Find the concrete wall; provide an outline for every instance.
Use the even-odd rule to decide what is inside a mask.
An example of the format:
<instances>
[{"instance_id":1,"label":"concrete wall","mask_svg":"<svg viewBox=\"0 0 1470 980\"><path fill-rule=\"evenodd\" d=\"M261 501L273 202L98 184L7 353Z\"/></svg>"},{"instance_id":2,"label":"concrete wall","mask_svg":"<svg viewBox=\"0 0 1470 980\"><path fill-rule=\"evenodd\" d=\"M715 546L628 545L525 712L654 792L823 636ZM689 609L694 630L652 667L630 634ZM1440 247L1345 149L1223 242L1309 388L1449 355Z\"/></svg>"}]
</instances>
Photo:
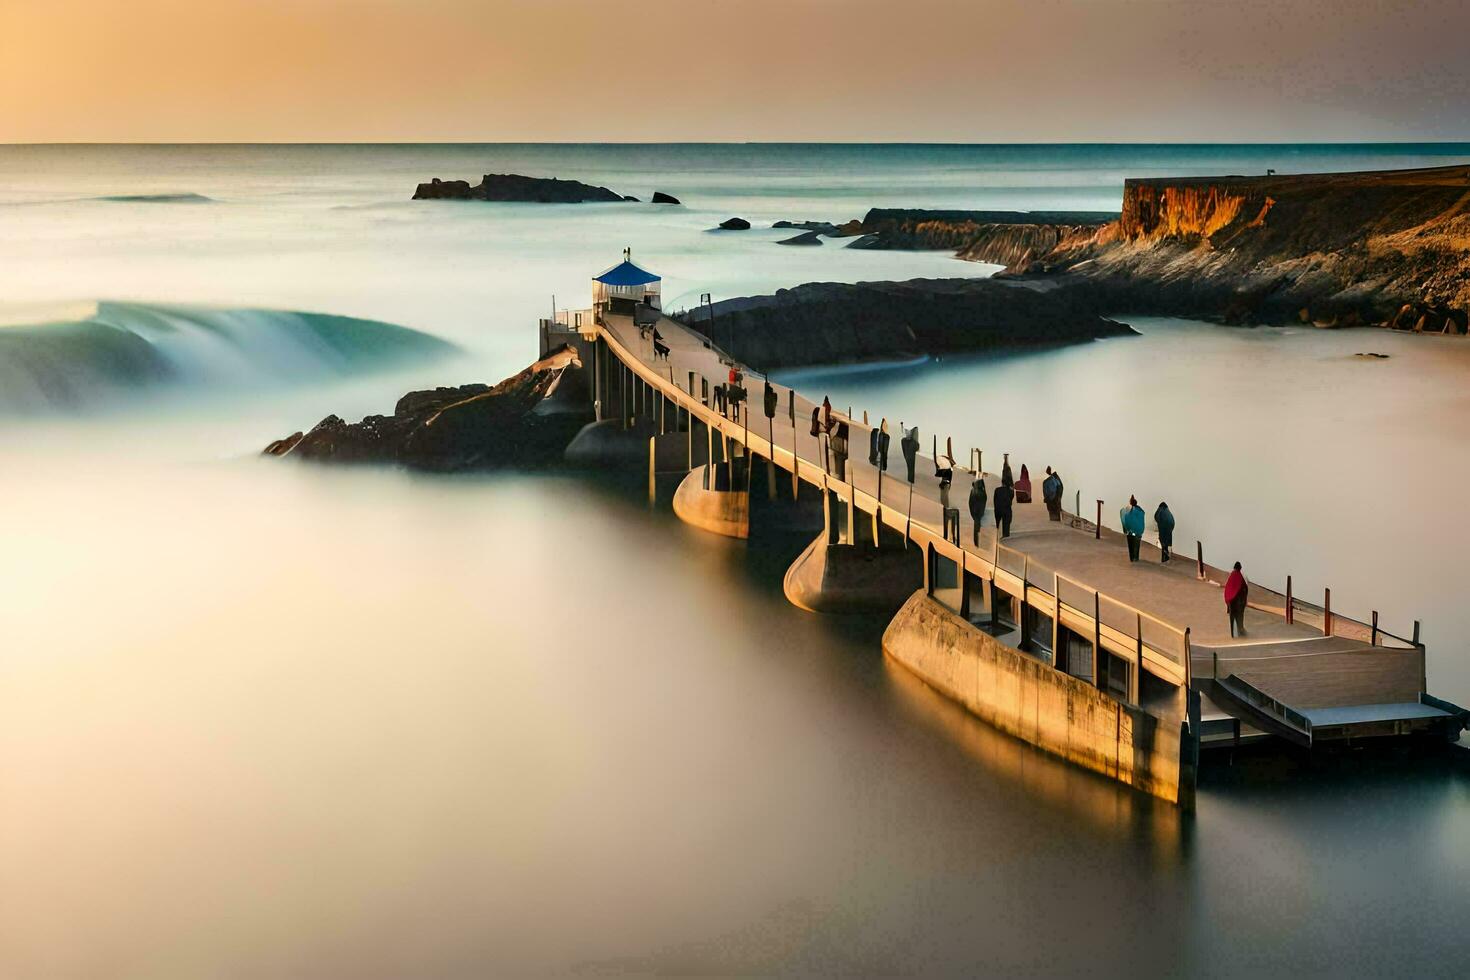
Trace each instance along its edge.
<instances>
[{"instance_id":1,"label":"concrete wall","mask_svg":"<svg viewBox=\"0 0 1470 980\"><path fill-rule=\"evenodd\" d=\"M885 631L883 642L884 653L995 727L1048 752L1172 802L1181 802L1181 741L1185 710L1182 691L1175 704L1154 712L1119 702L1090 685L1003 643L946 609L921 590L911 596ZM1192 786L1186 786L1182 802L1192 803Z\"/></svg>"}]
</instances>

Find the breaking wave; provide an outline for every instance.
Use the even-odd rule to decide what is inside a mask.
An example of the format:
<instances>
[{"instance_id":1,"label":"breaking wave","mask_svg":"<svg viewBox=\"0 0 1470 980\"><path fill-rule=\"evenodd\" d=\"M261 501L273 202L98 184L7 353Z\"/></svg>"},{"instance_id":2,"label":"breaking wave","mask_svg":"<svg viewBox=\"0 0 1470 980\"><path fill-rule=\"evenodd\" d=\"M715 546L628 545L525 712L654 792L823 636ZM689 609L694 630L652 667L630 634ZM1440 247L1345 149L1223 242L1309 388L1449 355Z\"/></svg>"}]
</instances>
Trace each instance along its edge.
<instances>
[{"instance_id":1,"label":"breaking wave","mask_svg":"<svg viewBox=\"0 0 1470 980\"><path fill-rule=\"evenodd\" d=\"M197 306L101 302L61 321L0 327L0 412L9 414L84 409L117 401L121 398L150 396L186 388L249 391L339 378L455 353L458 348L433 336L392 324L327 314L251 309L221 309Z\"/></svg>"}]
</instances>

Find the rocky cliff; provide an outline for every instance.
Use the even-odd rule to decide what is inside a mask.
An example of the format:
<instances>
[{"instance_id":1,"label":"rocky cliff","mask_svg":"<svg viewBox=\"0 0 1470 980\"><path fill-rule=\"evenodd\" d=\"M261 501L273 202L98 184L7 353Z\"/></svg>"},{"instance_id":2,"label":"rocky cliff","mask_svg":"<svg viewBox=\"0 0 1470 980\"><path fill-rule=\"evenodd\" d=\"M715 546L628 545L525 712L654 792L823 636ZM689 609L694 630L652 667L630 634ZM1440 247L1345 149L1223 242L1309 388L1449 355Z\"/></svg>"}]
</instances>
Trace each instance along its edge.
<instances>
[{"instance_id":1,"label":"rocky cliff","mask_svg":"<svg viewBox=\"0 0 1470 980\"><path fill-rule=\"evenodd\" d=\"M1324 326L1374 324L1438 332L1464 333L1470 304L1470 166L1418 170L1314 175L1128 180L1119 221L1090 236L1072 236L1038 259L1039 268L1085 280L1119 310L1211 317L1233 322L1309 322Z\"/></svg>"},{"instance_id":2,"label":"rocky cliff","mask_svg":"<svg viewBox=\"0 0 1470 980\"><path fill-rule=\"evenodd\" d=\"M1043 285L981 279L946 279L848 284L810 283L770 295L715 303L715 340L732 345L734 357L759 369L969 352L1047 347L1133 334L1131 328L1099 316L1084 290L1054 290ZM701 310L686 315L685 322L697 331L709 334L708 314Z\"/></svg>"},{"instance_id":3,"label":"rocky cliff","mask_svg":"<svg viewBox=\"0 0 1470 980\"><path fill-rule=\"evenodd\" d=\"M929 249L966 250L984 237L997 234L998 229L1016 226L1076 228L1081 227L1094 229L1118 218L1115 212L1061 211L1020 212L1016 211L892 209L870 209L860 224L860 234L877 236L878 241L864 246L900 249ZM997 261L989 258L976 258L977 261Z\"/></svg>"},{"instance_id":4,"label":"rocky cliff","mask_svg":"<svg viewBox=\"0 0 1470 980\"><path fill-rule=\"evenodd\" d=\"M413 200L436 199L545 203L620 202L625 198L605 187L589 185L578 181L553 178L538 178L515 174L488 174L483 176L481 183L473 186L464 180L442 180L436 177L429 182L418 184Z\"/></svg>"},{"instance_id":5,"label":"rocky cliff","mask_svg":"<svg viewBox=\"0 0 1470 980\"><path fill-rule=\"evenodd\" d=\"M262 454L315 461L389 464L439 472L507 467L543 467L561 462L564 448L590 418L590 410L561 404L555 396L564 372L581 367L573 352L566 347L496 385L474 384L408 393L399 399L392 416L371 416L352 424L332 414L305 433L298 432L268 445Z\"/></svg>"}]
</instances>

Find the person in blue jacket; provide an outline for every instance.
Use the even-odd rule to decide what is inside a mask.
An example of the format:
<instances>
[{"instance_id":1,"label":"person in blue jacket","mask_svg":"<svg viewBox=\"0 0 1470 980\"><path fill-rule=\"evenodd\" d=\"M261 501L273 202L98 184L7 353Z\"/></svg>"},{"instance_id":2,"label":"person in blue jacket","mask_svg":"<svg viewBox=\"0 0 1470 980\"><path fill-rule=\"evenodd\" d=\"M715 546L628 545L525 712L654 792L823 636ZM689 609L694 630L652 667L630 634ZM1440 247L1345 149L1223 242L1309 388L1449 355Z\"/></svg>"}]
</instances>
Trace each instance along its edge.
<instances>
[{"instance_id":1,"label":"person in blue jacket","mask_svg":"<svg viewBox=\"0 0 1470 980\"><path fill-rule=\"evenodd\" d=\"M1137 562L1139 558L1142 537L1145 526L1145 513L1138 503L1136 497L1130 496L1129 505L1120 511L1121 524L1126 537L1130 562Z\"/></svg>"},{"instance_id":2,"label":"person in blue jacket","mask_svg":"<svg viewBox=\"0 0 1470 980\"><path fill-rule=\"evenodd\" d=\"M1166 502L1161 502L1155 513L1154 518L1158 531L1162 557L1160 563L1168 563L1171 558L1172 541L1175 524L1175 519Z\"/></svg>"}]
</instances>

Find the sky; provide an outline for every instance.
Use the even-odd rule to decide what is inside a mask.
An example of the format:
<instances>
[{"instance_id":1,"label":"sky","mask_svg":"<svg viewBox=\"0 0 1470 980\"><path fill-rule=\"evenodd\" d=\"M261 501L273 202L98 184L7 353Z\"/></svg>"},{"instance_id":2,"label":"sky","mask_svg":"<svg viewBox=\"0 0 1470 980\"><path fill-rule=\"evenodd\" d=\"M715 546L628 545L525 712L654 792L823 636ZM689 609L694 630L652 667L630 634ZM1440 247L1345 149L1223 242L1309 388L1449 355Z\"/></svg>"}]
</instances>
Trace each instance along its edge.
<instances>
[{"instance_id":1,"label":"sky","mask_svg":"<svg viewBox=\"0 0 1470 980\"><path fill-rule=\"evenodd\" d=\"M1468 0L892 0L213 0L0 0L0 142L657 141L940 141L944 142L1470 140L1470 71L1465 70Z\"/></svg>"}]
</instances>

